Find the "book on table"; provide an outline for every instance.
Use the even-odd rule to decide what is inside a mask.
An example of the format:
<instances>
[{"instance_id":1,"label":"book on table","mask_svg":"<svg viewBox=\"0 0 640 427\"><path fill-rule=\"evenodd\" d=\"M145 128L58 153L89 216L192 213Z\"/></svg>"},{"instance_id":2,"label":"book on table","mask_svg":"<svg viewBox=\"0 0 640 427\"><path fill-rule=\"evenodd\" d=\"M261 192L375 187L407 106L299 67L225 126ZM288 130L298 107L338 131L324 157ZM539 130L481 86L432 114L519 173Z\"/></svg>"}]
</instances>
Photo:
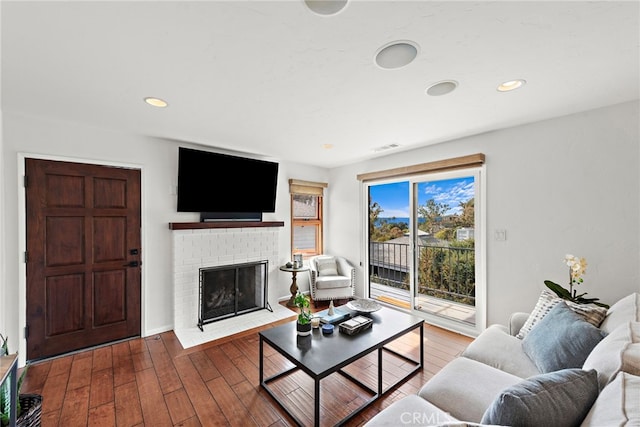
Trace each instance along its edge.
<instances>
[{"instance_id":1,"label":"book on table","mask_svg":"<svg viewBox=\"0 0 640 427\"><path fill-rule=\"evenodd\" d=\"M351 315L351 311L345 308L341 307L335 307L333 315L328 315L329 309L321 310L313 315L320 318L320 322L324 324L333 323L349 318Z\"/></svg>"}]
</instances>

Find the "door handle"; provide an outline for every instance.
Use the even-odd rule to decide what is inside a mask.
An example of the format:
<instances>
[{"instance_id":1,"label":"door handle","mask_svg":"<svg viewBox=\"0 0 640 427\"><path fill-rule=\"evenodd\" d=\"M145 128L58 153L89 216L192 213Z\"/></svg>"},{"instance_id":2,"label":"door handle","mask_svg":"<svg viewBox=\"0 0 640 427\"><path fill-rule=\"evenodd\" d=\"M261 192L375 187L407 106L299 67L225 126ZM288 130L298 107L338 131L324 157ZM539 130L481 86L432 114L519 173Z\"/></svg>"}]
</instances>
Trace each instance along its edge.
<instances>
[{"instance_id":1,"label":"door handle","mask_svg":"<svg viewBox=\"0 0 640 427\"><path fill-rule=\"evenodd\" d=\"M132 261L128 263L123 266L130 267L137 267L141 265L142 263L138 261Z\"/></svg>"}]
</instances>

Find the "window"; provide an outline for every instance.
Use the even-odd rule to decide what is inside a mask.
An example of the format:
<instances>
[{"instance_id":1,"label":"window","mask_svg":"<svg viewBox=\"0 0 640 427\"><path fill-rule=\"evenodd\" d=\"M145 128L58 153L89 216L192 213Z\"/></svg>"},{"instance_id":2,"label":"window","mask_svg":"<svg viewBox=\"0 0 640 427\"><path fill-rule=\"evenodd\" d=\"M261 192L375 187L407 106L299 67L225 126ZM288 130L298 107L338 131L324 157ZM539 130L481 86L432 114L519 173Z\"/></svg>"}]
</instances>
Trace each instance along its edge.
<instances>
[{"instance_id":1,"label":"window","mask_svg":"<svg viewBox=\"0 0 640 427\"><path fill-rule=\"evenodd\" d=\"M292 254L299 253L306 257L321 254L323 250L323 189L328 185L325 183L321 183L289 179L291 199L291 242Z\"/></svg>"}]
</instances>

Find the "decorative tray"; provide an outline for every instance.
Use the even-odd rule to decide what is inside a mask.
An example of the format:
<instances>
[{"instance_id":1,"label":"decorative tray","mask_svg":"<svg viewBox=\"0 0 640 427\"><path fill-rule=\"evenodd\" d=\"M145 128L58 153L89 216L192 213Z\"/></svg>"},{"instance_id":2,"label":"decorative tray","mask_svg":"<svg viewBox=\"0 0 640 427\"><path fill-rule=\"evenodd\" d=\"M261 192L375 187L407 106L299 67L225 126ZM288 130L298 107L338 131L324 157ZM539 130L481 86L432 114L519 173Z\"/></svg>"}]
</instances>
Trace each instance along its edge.
<instances>
[{"instance_id":1,"label":"decorative tray","mask_svg":"<svg viewBox=\"0 0 640 427\"><path fill-rule=\"evenodd\" d=\"M366 299L358 299L350 301L346 304L348 308L352 309L352 310L365 313L369 313L377 311L381 308L380 304L374 300L370 299Z\"/></svg>"},{"instance_id":2,"label":"decorative tray","mask_svg":"<svg viewBox=\"0 0 640 427\"><path fill-rule=\"evenodd\" d=\"M339 331L349 335L353 335L371 327L374 320L363 316L357 316L349 320L343 322L339 324Z\"/></svg>"}]
</instances>

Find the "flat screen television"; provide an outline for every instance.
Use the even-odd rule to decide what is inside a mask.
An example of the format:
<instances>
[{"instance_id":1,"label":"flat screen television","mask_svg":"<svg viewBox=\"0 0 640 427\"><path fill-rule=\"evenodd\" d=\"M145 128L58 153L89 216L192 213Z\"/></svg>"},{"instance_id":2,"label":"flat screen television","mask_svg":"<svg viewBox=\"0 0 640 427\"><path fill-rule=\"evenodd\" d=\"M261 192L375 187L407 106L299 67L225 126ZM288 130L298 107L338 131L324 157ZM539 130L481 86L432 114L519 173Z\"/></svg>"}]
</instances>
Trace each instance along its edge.
<instances>
[{"instance_id":1,"label":"flat screen television","mask_svg":"<svg viewBox=\"0 0 640 427\"><path fill-rule=\"evenodd\" d=\"M254 220L262 217L262 212L275 212L279 163L181 147L179 148L177 203L177 212L197 212L207 214L201 216L201 220Z\"/></svg>"}]
</instances>

